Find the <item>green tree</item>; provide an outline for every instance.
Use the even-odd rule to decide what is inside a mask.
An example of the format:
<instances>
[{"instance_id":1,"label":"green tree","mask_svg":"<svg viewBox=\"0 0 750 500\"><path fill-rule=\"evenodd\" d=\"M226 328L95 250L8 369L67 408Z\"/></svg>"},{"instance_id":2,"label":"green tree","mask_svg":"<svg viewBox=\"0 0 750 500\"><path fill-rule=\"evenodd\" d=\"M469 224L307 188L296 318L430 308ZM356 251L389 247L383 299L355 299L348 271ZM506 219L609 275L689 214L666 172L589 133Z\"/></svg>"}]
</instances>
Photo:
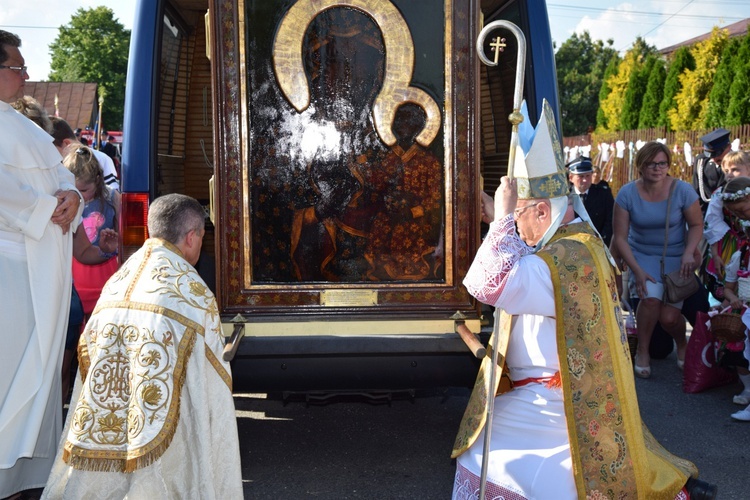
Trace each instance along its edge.
<instances>
[{"instance_id":1,"label":"green tree","mask_svg":"<svg viewBox=\"0 0 750 500\"><path fill-rule=\"evenodd\" d=\"M694 45L691 49L695 62L695 69L686 71L679 77L682 88L675 96L676 106L668 112L668 116L672 130L678 131L691 130L705 126L708 109L708 99L712 86L719 60L728 38L727 30L715 27L712 31L711 37Z\"/></svg>"},{"instance_id":2,"label":"green tree","mask_svg":"<svg viewBox=\"0 0 750 500\"><path fill-rule=\"evenodd\" d=\"M602 83L599 92L599 105L596 118L597 130L602 131L609 130L609 125L607 121L607 116L602 108L601 103L607 100L608 97L612 90L611 86L609 84L610 79L615 75L616 75L621 61L618 55L615 54L610 60L608 64L602 79Z\"/></svg>"},{"instance_id":3,"label":"green tree","mask_svg":"<svg viewBox=\"0 0 750 500\"><path fill-rule=\"evenodd\" d=\"M654 56L649 56L654 58L654 62L651 70L648 76L648 81L639 116L637 128L642 129L653 128L658 126L659 118L659 110L663 97L666 74L664 63L662 60Z\"/></svg>"},{"instance_id":4,"label":"green tree","mask_svg":"<svg viewBox=\"0 0 750 500\"><path fill-rule=\"evenodd\" d=\"M716 72L713 86L709 94L709 99L706 123L706 128L717 128L728 124L727 119L727 111L729 107L730 99L730 88L735 77L735 66L742 66L736 57L740 48L740 39L735 38L730 40L722 52Z\"/></svg>"},{"instance_id":5,"label":"green tree","mask_svg":"<svg viewBox=\"0 0 750 500\"><path fill-rule=\"evenodd\" d=\"M726 125L740 125L750 123L750 34L746 34L742 39L737 55L734 59L734 78L730 87L726 119Z\"/></svg>"},{"instance_id":6,"label":"green tree","mask_svg":"<svg viewBox=\"0 0 750 500\"><path fill-rule=\"evenodd\" d=\"M611 90L609 94L600 104L605 117L606 128L601 131L614 131L625 130L622 121L625 104L626 96L632 73L640 71L647 55L655 52L655 48L647 44L643 38L638 37L630 49L626 53L618 67L617 73L612 75L608 78L607 83ZM635 114L635 125L637 125L637 114Z\"/></svg>"},{"instance_id":7,"label":"green tree","mask_svg":"<svg viewBox=\"0 0 750 500\"><path fill-rule=\"evenodd\" d=\"M658 126L663 127L667 127L668 130L673 131L668 116L669 112L676 107L676 102L675 97L681 90L680 76L686 71L691 71L695 69L695 60L688 46L683 46L676 51L669 66L664 86L664 92L662 100L659 107L659 115Z\"/></svg>"},{"instance_id":8,"label":"green tree","mask_svg":"<svg viewBox=\"0 0 750 500\"><path fill-rule=\"evenodd\" d=\"M59 28L57 38L50 44L51 70L49 77L50 81L85 82L94 82L103 88L106 96L102 110L103 127L114 130L122 128L126 73L130 36L130 32L115 18L112 10L103 6L87 9L79 8L71 18L69 24Z\"/></svg>"},{"instance_id":9,"label":"green tree","mask_svg":"<svg viewBox=\"0 0 750 500\"><path fill-rule=\"evenodd\" d=\"M648 55L644 63L632 70L625 95L624 104L621 116L621 125L623 130L632 130L638 128L640 113L644 96L646 92L650 73L656 61L656 57L652 55Z\"/></svg>"},{"instance_id":10,"label":"green tree","mask_svg":"<svg viewBox=\"0 0 750 500\"><path fill-rule=\"evenodd\" d=\"M585 133L596 125L596 117L599 104L598 95L608 62L616 55L616 50L612 48L613 40L609 40L605 43L600 40L593 41L587 31L580 35L574 34L560 46L555 55L559 91L562 129L566 135L579 135Z\"/></svg>"}]
</instances>

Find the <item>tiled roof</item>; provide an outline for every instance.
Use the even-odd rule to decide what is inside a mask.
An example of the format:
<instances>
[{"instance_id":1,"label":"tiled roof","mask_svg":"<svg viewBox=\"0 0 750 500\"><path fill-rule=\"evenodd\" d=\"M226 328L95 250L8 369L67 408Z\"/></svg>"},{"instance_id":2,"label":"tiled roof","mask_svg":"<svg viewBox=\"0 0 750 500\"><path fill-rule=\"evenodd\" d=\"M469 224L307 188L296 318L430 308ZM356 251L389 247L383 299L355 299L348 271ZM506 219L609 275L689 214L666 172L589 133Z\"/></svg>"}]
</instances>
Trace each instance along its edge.
<instances>
[{"instance_id":1,"label":"tiled roof","mask_svg":"<svg viewBox=\"0 0 750 500\"><path fill-rule=\"evenodd\" d=\"M684 46L690 46L710 38L712 32L709 32L704 34L665 48L659 50L659 53L666 55L671 54L681 47ZM727 30L730 38L744 35L748 33L748 26L750 23L750 18L722 27L721 29Z\"/></svg>"},{"instance_id":2,"label":"tiled roof","mask_svg":"<svg viewBox=\"0 0 750 500\"><path fill-rule=\"evenodd\" d=\"M24 93L33 97L42 104L50 116L55 116L55 96L58 96L58 116L66 120L73 129L79 128L83 129L87 126L93 127L96 119L97 105L97 83L71 82L38 82L26 81L24 88Z\"/></svg>"}]
</instances>

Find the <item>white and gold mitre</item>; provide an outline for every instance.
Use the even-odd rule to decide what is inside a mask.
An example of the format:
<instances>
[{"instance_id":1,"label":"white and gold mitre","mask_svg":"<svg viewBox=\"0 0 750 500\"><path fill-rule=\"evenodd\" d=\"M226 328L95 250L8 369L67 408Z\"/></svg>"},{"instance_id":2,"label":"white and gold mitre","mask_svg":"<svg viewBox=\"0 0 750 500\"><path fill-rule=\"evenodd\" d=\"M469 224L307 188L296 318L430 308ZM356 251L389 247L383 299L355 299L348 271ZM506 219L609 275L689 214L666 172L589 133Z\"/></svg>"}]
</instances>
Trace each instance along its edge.
<instances>
[{"instance_id":1,"label":"white and gold mitre","mask_svg":"<svg viewBox=\"0 0 750 500\"><path fill-rule=\"evenodd\" d=\"M543 99L542 113L535 129L531 126L525 101L522 106L521 112L525 119L519 126L519 140L516 150L513 175L516 179L519 199L525 199L554 198L569 195L569 186L564 165L564 159L553 111L547 100Z\"/></svg>"}]
</instances>

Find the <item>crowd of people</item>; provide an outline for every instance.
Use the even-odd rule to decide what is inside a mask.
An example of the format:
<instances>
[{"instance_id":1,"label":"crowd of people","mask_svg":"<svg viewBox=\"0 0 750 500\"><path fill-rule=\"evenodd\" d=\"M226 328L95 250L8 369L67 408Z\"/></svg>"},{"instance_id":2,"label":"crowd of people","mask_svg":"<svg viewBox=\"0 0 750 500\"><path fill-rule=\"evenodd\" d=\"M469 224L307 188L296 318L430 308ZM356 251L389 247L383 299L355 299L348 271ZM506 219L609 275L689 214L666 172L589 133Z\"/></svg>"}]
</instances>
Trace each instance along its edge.
<instances>
[{"instance_id":1,"label":"crowd of people","mask_svg":"<svg viewBox=\"0 0 750 500\"><path fill-rule=\"evenodd\" d=\"M613 234L610 249L620 268L629 278L624 289L617 283L625 306L632 309L636 317L637 347L634 357L634 375L643 378L651 377L650 358L664 358L677 347L677 367L683 370L686 347L686 321L695 327L697 312L732 310L744 315L750 295L750 288L739 288L750 274L746 269L750 258L750 210L745 211L745 201L750 201L750 170L750 151L732 150L729 130L718 128L701 137L704 151L695 158L692 185L668 175L672 161L670 149L658 141L646 143L636 152L635 163L639 178L621 187L615 200L611 225ZM737 372L744 389L733 397L733 403L747 407L730 415L735 420L750 421L750 373L750 342L746 341L744 345L722 346L719 358L721 365ZM664 300L664 275L676 270L698 282L697 291L682 301L670 302ZM583 197L580 185L587 183L579 174L583 164L584 172L591 172L590 158L581 157L566 165L573 190ZM606 225L592 215L592 220L603 238L608 230ZM592 210L604 210L611 205L607 199ZM743 318L750 326L750 314Z\"/></svg>"},{"instance_id":2,"label":"crowd of people","mask_svg":"<svg viewBox=\"0 0 750 500\"><path fill-rule=\"evenodd\" d=\"M628 272L629 280L622 297L634 309L637 321L638 348L634 358L634 374L645 379L650 376L650 357L665 358L677 345L677 363L680 370L684 366L686 321L695 327L697 312L732 310L750 325L750 315L744 316L750 292L739 286L749 276L746 270L750 244L750 210L744 211L747 193L743 190L750 185L750 152L733 149L728 129L718 128L701 137L704 151L695 158L692 185L673 178L667 172L672 163L669 148L657 142L646 143L636 154L635 163L640 177L621 188L616 199L613 222L614 236L610 250L618 259L621 269ZM747 340L730 346L722 345L718 358L721 365L736 372L743 387L742 391L733 397L733 403L747 407L730 415L735 420L750 422L750 371L748 367L750 344ZM663 300L663 275L679 268L686 277L696 275L697 291L683 301L670 303ZM673 199L668 190L673 184L676 190Z\"/></svg>"},{"instance_id":3,"label":"crowd of people","mask_svg":"<svg viewBox=\"0 0 750 500\"><path fill-rule=\"evenodd\" d=\"M635 375L647 379L650 375L650 355L654 348L651 336L658 331L665 331L674 338L677 349L677 364L681 370L684 365L686 320L694 326L697 312L733 310L739 314L744 314L750 293L739 294L739 284L744 281L749 241L750 211L744 211L746 201L750 201L750 191L743 191L750 183L750 152L731 150L730 131L720 128L703 136L704 152L696 158L693 185L673 178L667 174L671 161L669 148L657 142L646 143L636 155L636 165L641 177L625 186L618 193L615 210L613 252L621 256L621 267L628 270L630 279L627 293L637 304L636 312L638 343L634 366ZM728 350L724 345L718 358L723 366L736 371L744 389L732 399L735 404L747 406L750 401L750 372L748 366L750 342L746 341ZM664 299L664 275L677 269L699 282L697 291L683 301L670 303ZM734 420L750 421L750 406L731 415ZM668 193L668 186L675 185L674 194ZM638 203L633 203L632 195L635 191Z\"/></svg>"}]
</instances>

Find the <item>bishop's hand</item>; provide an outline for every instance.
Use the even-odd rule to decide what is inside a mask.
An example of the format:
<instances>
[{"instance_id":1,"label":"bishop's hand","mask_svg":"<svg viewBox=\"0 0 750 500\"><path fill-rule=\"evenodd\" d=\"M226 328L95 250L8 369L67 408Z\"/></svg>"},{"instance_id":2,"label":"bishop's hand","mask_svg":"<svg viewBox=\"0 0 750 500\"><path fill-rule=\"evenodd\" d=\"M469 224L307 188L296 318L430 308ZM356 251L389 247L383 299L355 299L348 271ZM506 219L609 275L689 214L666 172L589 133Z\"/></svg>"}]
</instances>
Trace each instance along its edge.
<instances>
[{"instance_id":1,"label":"bishop's hand","mask_svg":"<svg viewBox=\"0 0 750 500\"><path fill-rule=\"evenodd\" d=\"M503 175L495 194L494 208L496 218L503 218L513 213L517 205L518 196L517 189L516 180Z\"/></svg>"}]
</instances>

